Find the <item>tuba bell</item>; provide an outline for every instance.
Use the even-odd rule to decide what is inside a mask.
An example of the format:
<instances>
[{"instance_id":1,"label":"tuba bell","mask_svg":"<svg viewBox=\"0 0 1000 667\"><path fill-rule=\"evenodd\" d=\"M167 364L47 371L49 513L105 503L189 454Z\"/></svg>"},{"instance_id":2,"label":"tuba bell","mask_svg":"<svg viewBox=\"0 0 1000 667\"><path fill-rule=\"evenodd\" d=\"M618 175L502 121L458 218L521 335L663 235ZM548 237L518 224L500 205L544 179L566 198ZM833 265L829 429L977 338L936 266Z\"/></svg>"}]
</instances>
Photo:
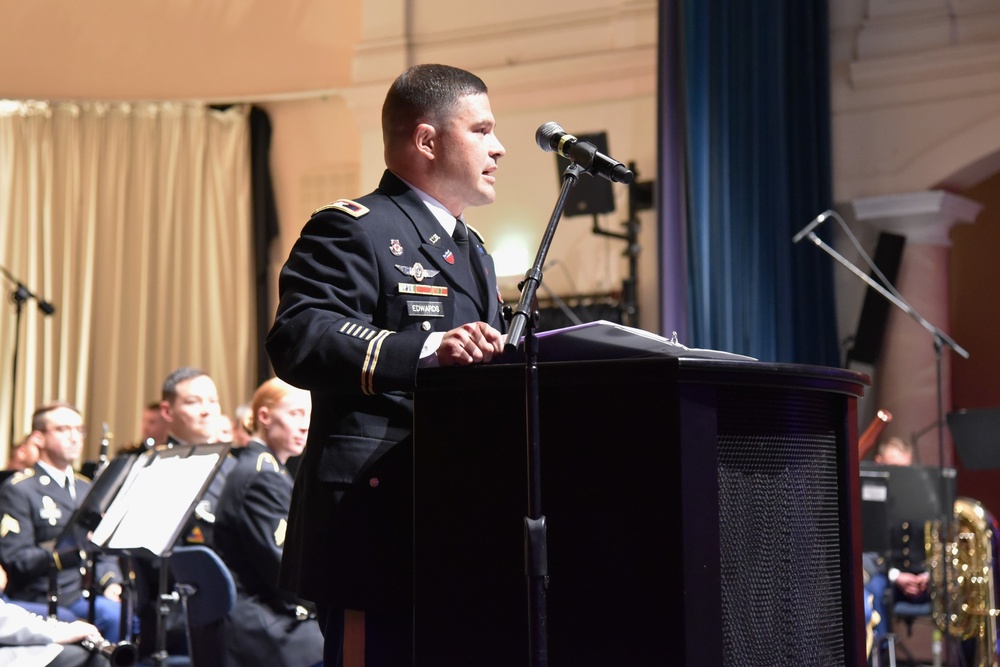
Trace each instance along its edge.
<instances>
[{"instance_id":1,"label":"tuba bell","mask_svg":"<svg viewBox=\"0 0 1000 667\"><path fill-rule=\"evenodd\" d=\"M930 573L930 592L933 619L940 630L954 638L973 641L975 645L975 666L980 667L998 667L997 640L997 587L996 569L998 526L996 520L979 501L960 497L955 500L952 526L942 528L940 520L930 521L925 526L926 567Z\"/></svg>"}]
</instances>

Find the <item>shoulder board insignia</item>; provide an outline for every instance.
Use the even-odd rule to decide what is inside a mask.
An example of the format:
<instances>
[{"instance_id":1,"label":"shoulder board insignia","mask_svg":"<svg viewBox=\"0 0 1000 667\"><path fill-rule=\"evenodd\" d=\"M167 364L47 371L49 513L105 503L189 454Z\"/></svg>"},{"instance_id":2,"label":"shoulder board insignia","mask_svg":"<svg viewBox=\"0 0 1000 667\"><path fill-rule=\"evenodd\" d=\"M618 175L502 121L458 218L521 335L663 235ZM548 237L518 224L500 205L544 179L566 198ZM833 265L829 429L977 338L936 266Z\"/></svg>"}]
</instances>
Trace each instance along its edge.
<instances>
[{"instance_id":1,"label":"shoulder board insignia","mask_svg":"<svg viewBox=\"0 0 1000 667\"><path fill-rule=\"evenodd\" d=\"M33 468L27 468L26 470L20 471L14 475L11 479L11 484L16 484L27 479L33 477L35 473Z\"/></svg>"},{"instance_id":2,"label":"shoulder board insignia","mask_svg":"<svg viewBox=\"0 0 1000 667\"><path fill-rule=\"evenodd\" d=\"M256 468L257 472L261 472L263 468L271 468L275 472L280 472L280 467L273 455L267 452L262 452L258 457L256 464Z\"/></svg>"},{"instance_id":3,"label":"shoulder board insignia","mask_svg":"<svg viewBox=\"0 0 1000 667\"><path fill-rule=\"evenodd\" d=\"M6 537L10 533L19 534L20 530L19 521L8 514L5 513L0 521L0 538Z\"/></svg>"},{"instance_id":4,"label":"shoulder board insignia","mask_svg":"<svg viewBox=\"0 0 1000 667\"><path fill-rule=\"evenodd\" d=\"M470 225L466 224L467 228L475 235L481 244L485 244L485 240L481 233L475 228Z\"/></svg>"},{"instance_id":5,"label":"shoulder board insignia","mask_svg":"<svg viewBox=\"0 0 1000 667\"><path fill-rule=\"evenodd\" d=\"M315 215L320 212L331 209L343 212L357 219L369 213L369 209L363 205L354 201L347 199L340 199L317 209L312 213Z\"/></svg>"}]
</instances>

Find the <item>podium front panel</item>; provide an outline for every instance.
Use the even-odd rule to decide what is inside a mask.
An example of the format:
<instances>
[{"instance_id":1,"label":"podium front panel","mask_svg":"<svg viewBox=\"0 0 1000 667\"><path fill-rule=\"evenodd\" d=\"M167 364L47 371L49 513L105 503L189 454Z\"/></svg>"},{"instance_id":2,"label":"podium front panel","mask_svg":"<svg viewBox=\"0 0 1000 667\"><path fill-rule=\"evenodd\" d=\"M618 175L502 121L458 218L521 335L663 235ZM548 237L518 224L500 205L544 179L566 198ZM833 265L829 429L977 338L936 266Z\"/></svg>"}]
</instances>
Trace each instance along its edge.
<instances>
[{"instance_id":1,"label":"podium front panel","mask_svg":"<svg viewBox=\"0 0 1000 667\"><path fill-rule=\"evenodd\" d=\"M857 507L856 399L863 387L863 376L829 368L663 359L540 365L542 511L547 521L549 583L547 596L549 663L555 667L595 664L766 666L853 665L863 657L859 534L855 534ZM494 366L422 372L415 407L415 664L422 667L455 665L502 666L528 664L528 606L523 530L528 501L524 367Z\"/></svg>"}]
</instances>

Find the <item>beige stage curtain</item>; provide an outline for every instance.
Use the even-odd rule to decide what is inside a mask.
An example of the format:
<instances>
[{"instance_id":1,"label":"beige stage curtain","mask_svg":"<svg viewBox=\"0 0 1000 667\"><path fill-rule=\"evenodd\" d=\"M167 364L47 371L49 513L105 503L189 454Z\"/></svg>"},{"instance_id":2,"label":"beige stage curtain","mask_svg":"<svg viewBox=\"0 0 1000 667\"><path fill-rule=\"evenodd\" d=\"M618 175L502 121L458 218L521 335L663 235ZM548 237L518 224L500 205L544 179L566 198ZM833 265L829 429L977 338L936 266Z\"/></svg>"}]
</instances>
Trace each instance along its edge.
<instances>
[{"instance_id":1,"label":"beige stage curtain","mask_svg":"<svg viewBox=\"0 0 1000 667\"><path fill-rule=\"evenodd\" d=\"M0 441L7 442L12 418L16 440L29 430L32 409L45 402L65 399L80 407L89 428L84 457L94 459L100 447L102 422L113 431L111 454L139 437L142 406L159 398L162 381L171 370L184 364L202 367L216 380L225 412L250 398L256 376L255 359L248 108L232 107L224 112L189 103L78 103L0 102L0 264L58 310L46 318L32 300L23 309L17 379L11 380L16 310L6 297L0 311ZM2 279L5 297L15 290L8 280Z\"/></svg>"}]
</instances>

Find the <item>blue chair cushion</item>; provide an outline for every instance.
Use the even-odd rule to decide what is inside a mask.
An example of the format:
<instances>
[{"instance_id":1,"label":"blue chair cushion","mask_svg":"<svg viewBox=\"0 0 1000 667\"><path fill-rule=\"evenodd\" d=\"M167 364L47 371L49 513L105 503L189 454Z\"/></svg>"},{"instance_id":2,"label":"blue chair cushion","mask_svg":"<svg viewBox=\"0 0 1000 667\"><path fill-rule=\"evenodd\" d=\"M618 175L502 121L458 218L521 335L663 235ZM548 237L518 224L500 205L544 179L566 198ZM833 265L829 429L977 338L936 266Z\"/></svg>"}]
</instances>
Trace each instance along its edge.
<instances>
[{"instance_id":1,"label":"blue chair cushion","mask_svg":"<svg viewBox=\"0 0 1000 667\"><path fill-rule=\"evenodd\" d=\"M902 600L896 602L893 606L893 615L896 617L909 617L930 616L932 613L932 607L931 602L913 602Z\"/></svg>"}]
</instances>

